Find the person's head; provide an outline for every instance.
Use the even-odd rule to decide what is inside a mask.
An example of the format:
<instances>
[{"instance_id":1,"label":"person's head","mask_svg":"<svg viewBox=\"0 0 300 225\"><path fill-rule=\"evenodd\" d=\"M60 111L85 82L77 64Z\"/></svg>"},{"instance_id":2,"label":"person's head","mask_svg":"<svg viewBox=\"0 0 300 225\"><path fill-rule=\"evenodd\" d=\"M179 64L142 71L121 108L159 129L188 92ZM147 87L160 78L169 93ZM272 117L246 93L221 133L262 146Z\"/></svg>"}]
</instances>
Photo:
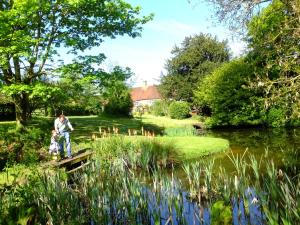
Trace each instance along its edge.
<instances>
[{"instance_id":1,"label":"person's head","mask_svg":"<svg viewBox=\"0 0 300 225\"><path fill-rule=\"evenodd\" d=\"M65 120L65 117L62 113L59 117L59 121L62 122Z\"/></svg>"},{"instance_id":2,"label":"person's head","mask_svg":"<svg viewBox=\"0 0 300 225\"><path fill-rule=\"evenodd\" d=\"M56 130L52 130L52 136L56 136L57 134Z\"/></svg>"}]
</instances>

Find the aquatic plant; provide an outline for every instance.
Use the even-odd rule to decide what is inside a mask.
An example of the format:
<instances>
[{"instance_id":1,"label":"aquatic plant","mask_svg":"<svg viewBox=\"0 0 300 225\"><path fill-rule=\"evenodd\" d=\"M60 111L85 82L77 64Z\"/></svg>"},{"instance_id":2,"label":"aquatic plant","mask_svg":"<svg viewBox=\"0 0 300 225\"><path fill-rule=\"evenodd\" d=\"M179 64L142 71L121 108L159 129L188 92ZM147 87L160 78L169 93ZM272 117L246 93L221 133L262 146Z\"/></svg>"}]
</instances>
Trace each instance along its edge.
<instances>
[{"instance_id":1,"label":"aquatic plant","mask_svg":"<svg viewBox=\"0 0 300 225\"><path fill-rule=\"evenodd\" d=\"M137 170L126 162L127 158L118 157L95 160L81 171L67 177L64 172L59 170L54 173L45 171L31 178L21 187L4 187L0 192L0 202L1 224L8 224L12 221L22 220L32 224L97 224L221 224L300 224L300 190L300 181L299 177L290 176L282 169L275 168L275 164L265 158L258 161L252 156L241 156L229 155L237 170L229 173L222 167L217 169L213 160L204 159L194 163L186 163L182 166L187 179L174 176L172 165L169 171L162 170L158 167L149 167L145 170ZM266 169L262 175L261 169ZM119 148L122 143L118 143Z\"/></svg>"}]
</instances>

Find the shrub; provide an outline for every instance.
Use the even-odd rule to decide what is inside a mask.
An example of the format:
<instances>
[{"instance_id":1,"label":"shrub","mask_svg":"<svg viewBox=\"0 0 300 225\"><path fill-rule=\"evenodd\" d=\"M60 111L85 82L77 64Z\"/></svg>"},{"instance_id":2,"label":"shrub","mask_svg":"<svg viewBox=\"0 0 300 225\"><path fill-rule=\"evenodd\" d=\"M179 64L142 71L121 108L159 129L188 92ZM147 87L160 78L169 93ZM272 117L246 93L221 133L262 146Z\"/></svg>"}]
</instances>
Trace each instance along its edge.
<instances>
[{"instance_id":1,"label":"shrub","mask_svg":"<svg viewBox=\"0 0 300 225\"><path fill-rule=\"evenodd\" d=\"M73 105L69 104L71 105L66 105L59 107L56 108L56 116L60 115L62 112L66 115L79 116L89 115L96 114L98 113L90 109L88 109L84 106L78 105L79 104ZM52 113L53 110L50 108L49 114L52 115L53 111Z\"/></svg>"},{"instance_id":2,"label":"shrub","mask_svg":"<svg viewBox=\"0 0 300 225\"><path fill-rule=\"evenodd\" d=\"M169 116L174 119L183 119L188 117L189 116L189 112L190 108L188 103L186 102L175 101L171 103L169 107Z\"/></svg>"},{"instance_id":3,"label":"shrub","mask_svg":"<svg viewBox=\"0 0 300 225\"><path fill-rule=\"evenodd\" d=\"M269 126L274 127L280 127L285 126L287 121L286 122L285 110L281 109L282 108L277 108L273 107L268 111L267 118L267 122Z\"/></svg>"},{"instance_id":4,"label":"shrub","mask_svg":"<svg viewBox=\"0 0 300 225\"><path fill-rule=\"evenodd\" d=\"M133 106L133 104L129 93L125 93L124 95L119 97L113 96L110 97L108 101L109 101L107 105L105 105L104 109L104 113L108 115L116 115L129 116L130 113Z\"/></svg>"},{"instance_id":5,"label":"shrub","mask_svg":"<svg viewBox=\"0 0 300 225\"><path fill-rule=\"evenodd\" d=\"M169 105L167 101L163 100L158 100L154 102L150 109L151 114L152 114L156 116L166 116L168 113L168 107Z\"/></svg>"},{"instance_id":6,"label":"shrub","mask_svg":"<svg viewBox=\"0 0 300 225\"><path fill-rule=\"evenodd\" d=\"M104 113L108 115L114 115L129 116L131 112L133 105L132 98L131 100L130 94L128 89L124 89L126 90L120 90L120 93L116 94L112 94L108 96L107 101L109 102L105 105L104 109Z\"/></svg>"},{"instance_id":7,"label":"shrub","mask_svg":"<svg viewBox=\"0 0 300 225\"><path fill-rule=\"evenodd\" d=\"M252 67L241 59L242 60L236 60L225 64L206 77L204 79L195 93L195 99L201 108L210 108L212 114L210 119L206 121L207 126L211 127L218 126L226 126L255 125L263 123L262 113L264 109L264 103L262 98L259 93L256 92L247 88L247 82L254 77Z\"/></svg>"},{"instance_id":8,"label":"shrub","mask_svg":"<svg viewBox=\"0 0 300 225\"><path fill-rule=\"evenodd\" d=\"M28 128L22 131L11 130L3 134L0 149L0 171L8 164L20 163L29 164L34 163L38 161L40 156L39 151L47 141L47 134L40 129L34 128Z\"/></svg>"}]
</instances>

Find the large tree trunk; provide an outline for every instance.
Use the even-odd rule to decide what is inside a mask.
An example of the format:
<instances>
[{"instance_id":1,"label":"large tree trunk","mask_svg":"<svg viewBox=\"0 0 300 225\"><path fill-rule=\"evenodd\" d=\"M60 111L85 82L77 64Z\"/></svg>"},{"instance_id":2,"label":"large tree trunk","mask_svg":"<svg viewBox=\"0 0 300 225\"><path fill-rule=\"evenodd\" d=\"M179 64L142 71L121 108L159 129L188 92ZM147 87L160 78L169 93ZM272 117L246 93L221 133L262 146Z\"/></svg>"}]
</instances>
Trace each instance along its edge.
<instances>
[{"instance_id":1,"label":"large tree trunk","mask_svg":"<svg viewBox=\"0 0 300 225\"><path fill-rule=\"evenodd\" d=\"M30 108L28 94L24 93L19 94L21 95L14 96L14 100L16 111L16 125L17 129L23 129L27 122L30 115Z\"/></svg>"}]
</instances>

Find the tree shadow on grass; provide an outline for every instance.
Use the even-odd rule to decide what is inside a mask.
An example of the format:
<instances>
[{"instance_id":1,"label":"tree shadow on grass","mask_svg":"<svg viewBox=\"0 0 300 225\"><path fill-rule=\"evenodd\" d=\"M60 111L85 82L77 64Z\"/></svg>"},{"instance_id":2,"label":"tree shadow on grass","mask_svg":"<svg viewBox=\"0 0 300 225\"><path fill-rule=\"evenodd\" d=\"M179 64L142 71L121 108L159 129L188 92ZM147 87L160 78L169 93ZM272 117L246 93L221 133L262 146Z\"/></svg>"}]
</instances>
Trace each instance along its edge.
<instances>
[{"instance_id":1,"label":"tree shadow on grass","mask_svg":"<svg viewBox=\"0 0 300 225\"><path fill-rule=\"evenodd\" d=\"M98 137L100 137L99 129L100 127L104 130L108 131L109 129L110 134L113 134L113 127L117 127L119 129L118 134L127 135L129 129L134 132L138 135L142 135L142 126L145 131L152 133L150 134L161 135L165 129L154 124L152 124L143 122L142 118L111 117L105 116L68 116L69 120L73 126L75 130L71 134L71 139L77 143L90 141L93 134L97 134ZM49 134L49 141L51 134L51 130L54 129L54 122L55 118L36 117L31 120L28 125L29 128L38 128L45 132L45 135ZM0 125L0 134L6 132L10 129L12 129L16 126L14 122L2 122Z\"/></svg>"},{"instance_id":2,"label":"tree shadow on grass","mask_svg":"<svg viewBox=\"0 0 300 225\"><path fill-rule=\"evenodd\" d=\"M118 128L118 134L127 135L129 129L134 133L138 135L142 135L142 129L147 132L152 134L159 135L163 133L163 128L153 124L147 123L143 123L142 118L128 118L101 116L76 117L75 117L76 116L68 118L73 125L75 130L72 135L74 140L78 142L86 141L90 141L93 134L99 136L100 136L99 128L100 128L108 134L113 134L113 127Z\"/></svg>"}]
</instances>

